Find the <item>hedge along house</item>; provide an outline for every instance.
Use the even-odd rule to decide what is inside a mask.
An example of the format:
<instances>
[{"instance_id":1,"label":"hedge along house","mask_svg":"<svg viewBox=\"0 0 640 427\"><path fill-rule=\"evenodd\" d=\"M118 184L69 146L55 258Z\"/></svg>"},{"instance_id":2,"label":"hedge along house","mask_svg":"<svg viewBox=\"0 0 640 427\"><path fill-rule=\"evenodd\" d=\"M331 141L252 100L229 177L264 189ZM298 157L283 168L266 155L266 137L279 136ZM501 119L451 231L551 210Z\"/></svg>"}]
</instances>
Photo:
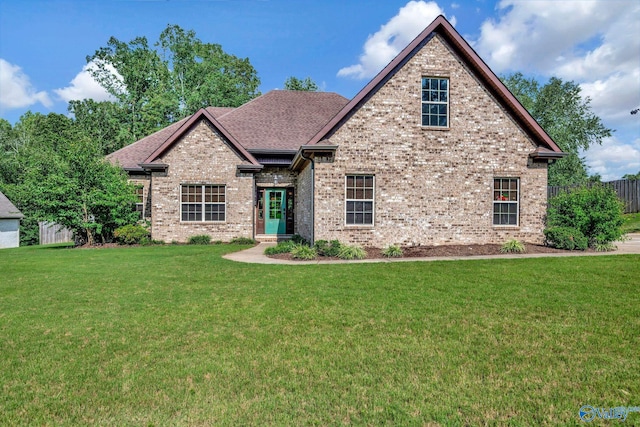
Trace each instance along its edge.
<instances>
[{"instance_id":1,"label":"hedge along house","mask_svg":"<svg viewBox=\"0 0 640 427\"><path fill-rule=\"evenodd\" d=\"M241 236L262 239L285 238L296 232L311 241L322 239L382 247L390 244L429 245L460 243L501 243L513 237L528 242L541 242L546 203L547 165L564 154L442 15L435 20L351 101L332 93L272 91L236 109L207 108L108 156L127 170L132 181L140 184L140 212L150 220L153 239L184 241L194 234L209 234L213 240L227 240Z\"/></svg>"}]
</instances>

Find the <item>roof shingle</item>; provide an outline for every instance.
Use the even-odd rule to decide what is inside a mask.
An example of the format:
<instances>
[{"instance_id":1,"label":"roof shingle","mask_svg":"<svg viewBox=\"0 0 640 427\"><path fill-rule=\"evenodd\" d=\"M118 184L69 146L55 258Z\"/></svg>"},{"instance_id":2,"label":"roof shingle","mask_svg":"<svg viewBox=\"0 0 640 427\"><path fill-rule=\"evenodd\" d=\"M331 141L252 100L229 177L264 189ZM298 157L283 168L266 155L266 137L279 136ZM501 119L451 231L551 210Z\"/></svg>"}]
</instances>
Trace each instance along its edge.
<instances>
[{"instance_id":1,"label":"roof shingle","mask_svg":"<svg viewBox=\"0 0 640 427\"><path fill-rule=\"evenodd\" d=\"M231 135L247 150L283 150L296 151L301 145L305 144L339 111L348 103L347 99L335 93L294 91L278 91L267 93L237 108L210 107L206 109L224 128ZM127 170L142 170L139 165L146 160L177 132L192 117L187 117L107 156L108 160L119 165Z\"/></svg>"}]
</instances>

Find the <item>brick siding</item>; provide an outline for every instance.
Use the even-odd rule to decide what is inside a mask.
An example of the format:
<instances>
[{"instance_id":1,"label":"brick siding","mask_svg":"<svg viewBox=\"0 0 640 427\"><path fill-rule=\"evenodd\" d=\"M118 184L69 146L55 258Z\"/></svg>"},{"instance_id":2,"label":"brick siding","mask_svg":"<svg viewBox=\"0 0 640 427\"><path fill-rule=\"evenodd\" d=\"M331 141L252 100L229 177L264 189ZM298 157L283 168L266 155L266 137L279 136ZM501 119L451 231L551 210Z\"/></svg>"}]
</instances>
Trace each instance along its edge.
<instances>
[{"instance_id":1,"label":"brick siding","mask_svg":"<svg viewBox=\"0 0 640 427\"><path fill-rule=\"evenodd\" d=\"M333 134L329 142L339 145L333 161L316 162L315 239L332 239L369 246L385 246L390 244L417 245L502 243L511 238L538 243L542 242L543 218L546 208L547 163L533 163L527 155L536 148L534 143L510 117L439 36L434 36ZM345 226L345 174L362 173L375 175L375 226ZM444 130L421 127L421 77L446 77L450 79L450 112L449 129ZM495 227L492 223L494 177L520 178L520 211L518 227Z\"/></svg>"},{"instance_id":2,"label":"brick siding","mask_svg":"<svg viewBox=\"0 0 640 427\"><path fill-rule=\"evenodd\" d=\"M204 234L211 236L212 240L229 241L236 237L253 237L253 175L249 173L239 173L236 166L244 162L216 131L204 121L200 121L176 143L163 157L160 161L169 165L167 173L153 172L152 177L152 238L157 240L185 242L190 236ZM180 184L221 184L226 186L226 220L222 222L182 222L180 210Z\"/></svg>"}]
</instances>

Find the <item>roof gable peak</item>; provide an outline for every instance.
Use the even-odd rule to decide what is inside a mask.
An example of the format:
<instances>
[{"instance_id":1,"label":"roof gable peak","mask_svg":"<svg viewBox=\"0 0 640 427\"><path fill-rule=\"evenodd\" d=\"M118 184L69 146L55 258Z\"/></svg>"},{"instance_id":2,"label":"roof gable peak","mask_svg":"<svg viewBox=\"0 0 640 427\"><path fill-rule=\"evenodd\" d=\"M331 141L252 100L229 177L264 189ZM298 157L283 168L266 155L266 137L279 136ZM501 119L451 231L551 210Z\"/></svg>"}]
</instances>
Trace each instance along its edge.
<instances>
[{"instance_id":1,"label":"roof gable peak","mask_svg":"<svg viewBox=\"0 0 640 427\"><path fill-rule=\"evenodd\" d=\"M464 38L459 34L448 20L443 15L439 15L381 71L333 118L309 141L308 145L315 145L327 138L344 123L344 120L372 95L408 61L417 53L424 44L429 41L434 34L438 34L444 38L461 58L480 79L487 89L497 97L510 113L539 146L543 146L554 152L561 153L560 149L550 137L480 57Z\"/></svg>"}]
</instances>

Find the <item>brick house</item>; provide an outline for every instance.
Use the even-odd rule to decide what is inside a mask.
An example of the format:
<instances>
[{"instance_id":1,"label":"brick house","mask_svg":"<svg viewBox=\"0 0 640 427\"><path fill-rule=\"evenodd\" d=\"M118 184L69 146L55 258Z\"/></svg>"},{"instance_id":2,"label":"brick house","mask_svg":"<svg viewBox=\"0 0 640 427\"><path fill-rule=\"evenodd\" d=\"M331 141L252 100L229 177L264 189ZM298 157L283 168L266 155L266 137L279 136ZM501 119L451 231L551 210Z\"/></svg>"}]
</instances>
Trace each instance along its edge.
<instances>
[{"instance_id":1,"label":"brick house","mask_svg":"<svg viewBox=\"0 0 640 427\"><path fill-rule=\"evenodd\" d=\"M564 154L442 15L428 27L350 101L334 93L272 91L235 109L209 107L110 155L109 159L127 170L132 181L140 184L138 208L151 223L152 238L167 241L186 241L191 235L208 234L215 240L227 241L239 236L261 239L284 237L297 233L310 240L336 240L368 246L502 243L513 237L526 242L541 242L546 202L547 164Z\"/></svg>"}]
</instances>

